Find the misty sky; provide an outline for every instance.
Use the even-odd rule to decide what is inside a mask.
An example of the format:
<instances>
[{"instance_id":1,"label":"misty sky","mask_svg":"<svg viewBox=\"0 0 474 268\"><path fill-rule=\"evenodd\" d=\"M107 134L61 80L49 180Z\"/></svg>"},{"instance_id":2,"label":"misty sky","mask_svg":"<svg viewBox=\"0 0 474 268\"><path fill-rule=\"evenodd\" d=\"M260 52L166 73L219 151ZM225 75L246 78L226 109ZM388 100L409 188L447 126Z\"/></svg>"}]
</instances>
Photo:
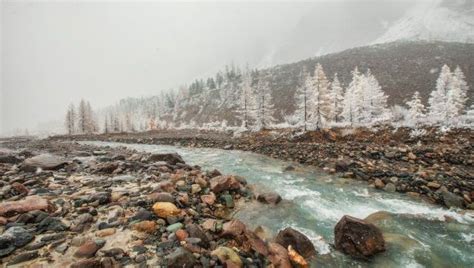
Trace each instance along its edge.
<instances>
[{"instance_id":1,"label":"misty sky","mask_svg":"<svg viewBox=\"0 0 474 268\"><path fill-rule=\"evenodd\" d=\"M67 105L84 98L90 101L93 107L101 107L111 104L124 97L150 95L184 84L197 77L211 75L226 64L233 62L239 65L259 66L268 62L269 51L275 50L275 44L284 43L284 37L290 36L303 17L311 16L313 11L325 12L326 1L304 2L262 2L258 3L240 2L194 2L190 3L87 1L58 1L50 2L2 1L1 24L1 54L0 133L19 128L33 129L41 122L62 119ZM403 14L410 5L407 1L392 1L368 0L364 2L372 15L378 12ZM313 57L319 49L305 53L297 56ZM386 22L382 18L373 23L382 25ZM333 5L332 9L342 9ZM381 2L390 2L389 6Z\"/></svg>"}]
</instances>

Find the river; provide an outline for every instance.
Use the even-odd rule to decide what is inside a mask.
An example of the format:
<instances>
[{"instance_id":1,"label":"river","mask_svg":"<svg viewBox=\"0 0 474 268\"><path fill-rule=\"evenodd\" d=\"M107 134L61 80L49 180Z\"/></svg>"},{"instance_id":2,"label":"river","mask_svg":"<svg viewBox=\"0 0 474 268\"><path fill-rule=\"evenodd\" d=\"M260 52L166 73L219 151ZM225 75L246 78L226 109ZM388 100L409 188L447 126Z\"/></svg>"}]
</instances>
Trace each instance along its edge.
<instances>
[{"instance_id":1,"label":"river","mask_svg":"<svg viewBox=\"0 0 474 268\"><path fill-rule=\"evenodd\" d=\"M280 229L290 226L306 234L314 243L319 253L313 266L321 267L474 267L474 215L446 209L397 193L390 193L373 189L364 182L341 178L334 175L329 175L317 169L271 158L253 153L231 150L181 147L162 145L129 144L105 142L84 142L88 144L104 146L124 146L136 150L157 153L178 152L188 164L200 166L204 169L217 169L225 174L233 174L245 177L250 184L254 184L259 191L271 190L280 194L284 200L276 206L261 205L252 203L240 208L234 216L252 227L263 226L275 235ZM387 251L378 255L369 262L357 261L341 254L333 249L331 245L334 240L333 230L335 225L344 214L360 218L364 218L376 212L381 212L372 216L372 222L382 229L387 243ZM290 164L297 168L293 171L282 171Z\"/></svg>"}]
</instances>

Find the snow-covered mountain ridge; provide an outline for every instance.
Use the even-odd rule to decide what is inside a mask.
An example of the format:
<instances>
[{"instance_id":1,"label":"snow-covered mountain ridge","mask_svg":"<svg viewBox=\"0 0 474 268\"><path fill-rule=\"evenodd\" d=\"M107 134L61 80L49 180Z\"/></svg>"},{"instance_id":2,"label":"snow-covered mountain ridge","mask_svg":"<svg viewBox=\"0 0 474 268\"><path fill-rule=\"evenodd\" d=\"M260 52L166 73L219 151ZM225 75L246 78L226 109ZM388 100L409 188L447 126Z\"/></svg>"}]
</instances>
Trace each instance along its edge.
<instances>
[{"instance_id":1,"label":"snow-covered mountain ridge","mask_svg":"<svg viewBox=\"0 0 474 268\"><path fill-rule=\"evenodd\" d=\"M474 43L474 1L470 0L440 0L431 2L423 2L407 12L405 16L396 21L382 36L376 39L374 43L385 43L400 40L419 40L457 42L463 42Z\"/></svg>"}]
</instances>

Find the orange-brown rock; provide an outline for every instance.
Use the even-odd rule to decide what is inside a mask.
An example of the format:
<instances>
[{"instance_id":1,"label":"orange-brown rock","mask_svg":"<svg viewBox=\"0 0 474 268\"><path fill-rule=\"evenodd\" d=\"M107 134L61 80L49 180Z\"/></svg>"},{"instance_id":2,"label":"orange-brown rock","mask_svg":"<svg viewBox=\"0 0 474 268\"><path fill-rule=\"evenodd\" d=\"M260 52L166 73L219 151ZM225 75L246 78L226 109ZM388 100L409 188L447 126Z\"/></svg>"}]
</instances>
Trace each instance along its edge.
<instances>
[{"instance_id":1,"label":"orange-brown rock","mask_svg":"<svg viewBox=\"0 0 474 268\"><path fill-rule=\"evenodd\" d=\"M288 248L288 256L290 260L294 267L305 268L309 267L308 263L307 262L298 252L293 249L291 245L289 245Z\"/></svg>"},{"instance_id":2,"label":"orange-brown rock","mask_svg":"<svg viewBox=\"0 0 474 268\"><path fill-rule=\"evenodd\" d=\"M158 202L154 204L152 208L154 212L157 216L162 218L166 218L170 216L176 216L180 214L181 212L182 211L173 204L174 203L166 202Z\"/></svg>"},{"instance_id":3,"label":"orange-brown rock","mask_svg":"<svg viewBox=\"0 0 474 268\"><path fill-rule=\"evenodd\" d=\"M190 234L186 233L188 232L182 229L180 229L175 232L176 237L179 241L183 241L190 236L188 235Z\"/></svg>"},{"instance_id":4,"label":"orange-brown rock","mask_svg":"<svg viewBox=\"0 0 474 268\"><path fill-rule=\"evenodd\" d=\"M154 233L156 229L156 222L152 221L142 221L137 223L136 222L133 226L133 229L138 231L141 232L150 233Z\"/></svg>"}]
</instances>

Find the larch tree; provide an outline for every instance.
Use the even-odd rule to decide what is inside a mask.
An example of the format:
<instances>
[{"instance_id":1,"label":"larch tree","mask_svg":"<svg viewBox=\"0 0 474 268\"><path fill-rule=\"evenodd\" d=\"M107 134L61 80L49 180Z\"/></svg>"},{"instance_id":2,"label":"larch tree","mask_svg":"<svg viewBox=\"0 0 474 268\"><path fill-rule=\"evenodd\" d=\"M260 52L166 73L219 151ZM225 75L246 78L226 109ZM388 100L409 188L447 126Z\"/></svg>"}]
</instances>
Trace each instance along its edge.
<instances>
[{"instance_id":1,"label":"larch tree","mask_svg":"<svg viewBox=\"0 0 474 268\"><path fill-rule=\"evenodd\" d=\"M67 131L70 136L76 132L76 114L74 104L71 103L68 108L66 115L66 119L65 122Z\"/></svg>"},{"instance_id":2,"label":"larch tree","mask_svg":"<svg viewBox=\"0 0 474 268\"><path fill-rule=\"evenodd\" d=\"M344 94L343 105L341 116L344 118L344 122L348 123L352 126L359 123L361 118L361 110L363 103L363 79L364 81L363 75L359 72L358 67L354 67L356 68L351 72L352 76L352 79Z\"/></svg>"},{"instance_id":3,"label":"larch tree","mask_svg":"<svg viewBox=\"0 0 474 268\"><path fill-rule=\"evenodd\" d=\"M461 69L458 66L453 73L449 84L448 85L448 89L446 99L446 105L447 123L454 124L459 120L460 115L464 112L467 99L467 93L468 87L466 82L465 77Z\"/></svg>"},{"instance_id":4,"label":"larch tree","mask_svg":"<svg viewBox=\"0 0 474 268\"><path fill-rule=\"evenodd\" d=\"M464 96L467 96L467 93L469 89L469 86L467 85L466 78L464 74L459 66L457 66L453 74L453 75L456 79L458 83L458 85L463 93Z\"/></svg>"},{"instance_id":5,"label":"larch tree","mask_svg":"<svg viewBox=\"0 0 474 268\"><path fill-rule=\"evenodd\" d=\"M387 100L388 96L384 92L381 87L378 81L369 69L363 77L362 82L362 96L361 119L363 124L368 126L386 121L390 118L390 112L387 105Z\"/></svg>"},{"instance_id":6,"label":"larch tree","mask_svg":"<svg viewBox=\"0 0 474 268\"><path fill-rule=\"evenodd\" d=\"M98 129L97 123L96 122L94 113L91 106L89 102L87 100L86 105L86 132L88 133L92 133L97 131Z\"/></svg>"},{"instance_id":7,"label":"larch tree","mask_svg":"<svg viewBox=\"0 0 474 268\"><path fill-rule=\"evenodd\" d=\"M317 129L321 128L328 120L330 116L331 106L331 100L329 92L329 88L330 84L325 74L322 66L318 63L315 68L313 77L308 77L308 81L306 83L310 89L310 95L309 116L310 121L313 127Z\"/></svg>"},{"instance_id":8,"label":"larch tree","mask_svg":"<svg viewBox=\"0 0 474 268\"><path fill-rule=\"evenodd\" d=\"M310 94L308 86L311 86L310 81L311 83L311 78L309 73L305 69L300 76L302 80L301 85L297 87L295 94L296 109L295 110L295 117L297 118L297 122L298 127L303 125L303 130L307 132L308 114L308 107L310 98Z\"/></svg>"},{"instance_id":9,"label":"larch tree","mask_svg":"<svg viewBox=\"0 0 474 268\"><path fill-rule=\"evenodd\" d=\"M333 80L331 84L331 93L330 91L331 99L331 115L330 117L331 121L338 123L341 121L341 116L343 105L344 95L343 89L336 73Z\"/></svg>"},{"instance_id":10,"label":"larch tree","mask_svg":"<svg viewBox=\"0 0 474 268\"><path fill-rule=\"evenodd\" d=\"M442 122L446 122L448 118L447 115L447 93L449 85L451 81L452 76L450 68L445 64L441 69L440 74L436 82L436 88L431 93L428 101L429 105L429 116L431 121L436 124Z\"/></svg>"},{"instance_id":11,"label":"larch tree","mask_svg":"<svg viewBox=\"0 0 474 268\"><path fill-rule=\"evenodd\" d=\"M261 75L258 81L257 87L256 100L256 112L255 116L256 122L256 128L259 130L265 129L275 122L274 113L275 112L274 107L273 100L269 84Z\"/></svg>"},{"instance_id":12,"label":"larch tree","mask_svg":"<svg viewBox=\"0 0 474 268\"><path fill-rule=\"evenodd\" d=\"M79 104L78 113L78 129L81 134L83 134L87 132L88 128L88 124L87 120L88 120L87 110L87 106L86 101L82 99Z\"/></svg>"},{"instance_id":13,"label":"larch tree","mask_svg":"<svg viewBox=\"0 0 474 268\"><path fill-rule=\"evenodd\" d=\"M426 116L425 113L425 107L422 102L418 91L415 91L415 92L412 97L411 100L406 103L409 108L407 118L405 118L406 122L407 125L413 127L418 127L423 123Z\"/></svg>"},{"instance_id":14,"label":"larch tree","mask_svg":"<svg viewBox=\"0 0 474 268\"><path fill-rule=\"evenodd\" d=\"M238 106L238 111L237 109L238 116L242 123L241 126L247 130L249 127L249 122L255 119L255 103L256 101L254 91L252 87L252 77L251 72L247 71L244 76L243 83L242 81L240 100Z\"/></svg>"}]
</instances>

